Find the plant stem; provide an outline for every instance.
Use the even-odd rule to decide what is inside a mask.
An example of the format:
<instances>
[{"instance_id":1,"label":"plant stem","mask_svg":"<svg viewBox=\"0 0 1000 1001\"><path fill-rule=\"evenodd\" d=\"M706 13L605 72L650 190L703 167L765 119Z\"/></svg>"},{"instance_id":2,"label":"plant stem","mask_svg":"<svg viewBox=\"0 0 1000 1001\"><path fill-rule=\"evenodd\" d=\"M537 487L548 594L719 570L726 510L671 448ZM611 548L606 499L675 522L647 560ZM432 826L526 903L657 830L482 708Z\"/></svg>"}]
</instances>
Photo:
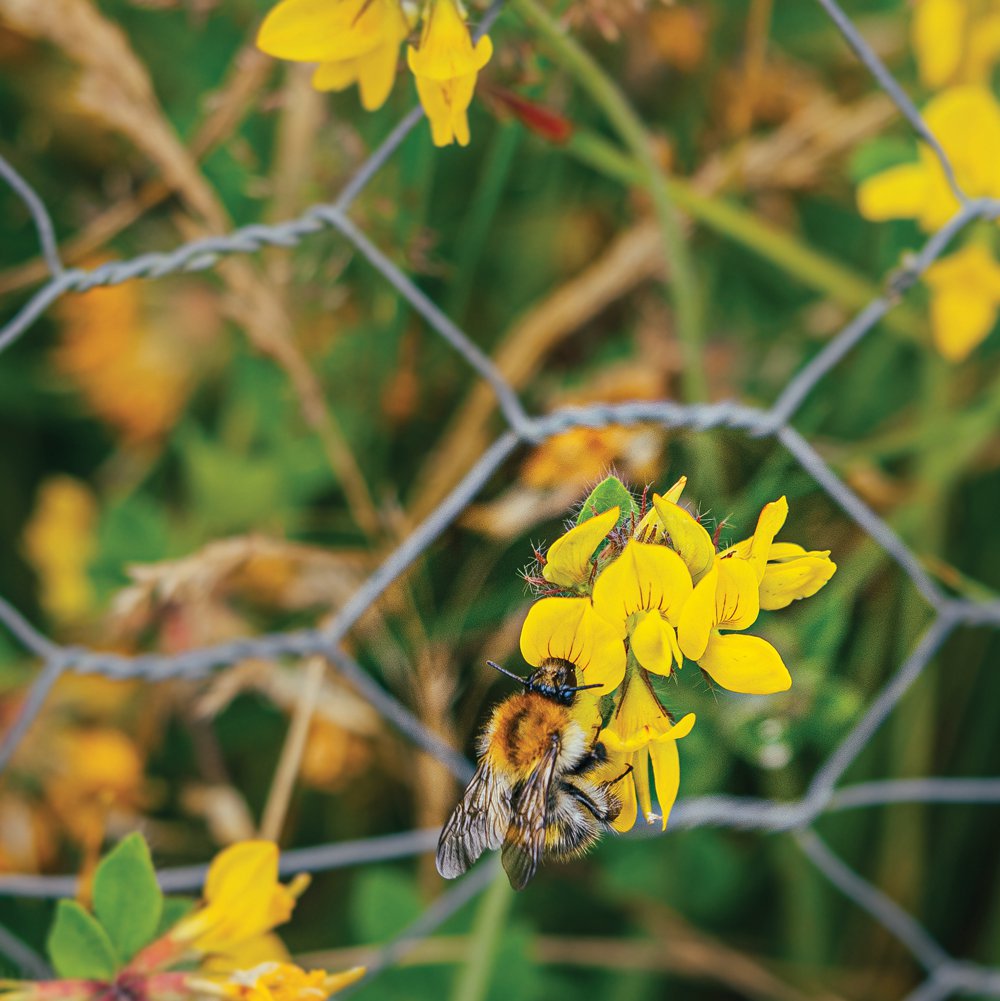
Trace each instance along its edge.
<instances>
[{"instance_id":1,"label":"plant stem","mask_svg":"<svg viewBox=\"0 0 1000 1001\"><path fill-rule=\"evenodd\" d=\"M510 909L514 896L503 871L499 870L482 898L471 933L464 964L458 973L452 991L452 1001L483 1001L487 994L490 978L503 930L505 919Z\"/></svg>"},{"instance_id":2,"label":"plant stem","mask_svg":"<svg viewBox=\"0 0 1000 1001\"><path fill-rule=\"evenodd\" d=\"M795 236L768 223L734 202L701 192L689 181L660 174L656 182L666 188L674 204L707 227L749 249L796 278L808 287L826 294L845 307L862 308L882 293L882 289L875 283L808 246ZM571 155L607 176L629 184L643 184L644 170L630 156L599 136L588 132L577 132L565 147ZM912 337L923 336L926 323L910 310L898 306L883 322L895 331Z\"/></svg>"}]
</instances>

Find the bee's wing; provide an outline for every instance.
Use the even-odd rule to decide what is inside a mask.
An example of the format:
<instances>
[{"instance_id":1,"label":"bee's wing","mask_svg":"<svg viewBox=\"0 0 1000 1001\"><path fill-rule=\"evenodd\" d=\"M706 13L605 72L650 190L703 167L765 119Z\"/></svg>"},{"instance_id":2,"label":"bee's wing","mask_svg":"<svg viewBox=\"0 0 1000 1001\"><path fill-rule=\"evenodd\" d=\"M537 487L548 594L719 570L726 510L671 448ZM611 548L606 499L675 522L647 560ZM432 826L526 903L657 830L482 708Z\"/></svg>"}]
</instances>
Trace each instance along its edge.
<instances>
[{"instance_id":1,"label":"bee's wing","mask_svg":"<svg viewBox=\"0 0 1000 1001\"><path fill-rule=\"evenodd\" d=\"M560 739L557 733L552 736L550 745L544 756L516 795L511 810L511 821L506 836L502 854L502 861L512 887L518 890L523 889L535 873L545 847L549 794L560 749Z\"/></svg>"},{"instance_id":2,"label":"bee's wing","mask_svg":"<svg viewBox=\"0 0 1000 1001\"><path fill-rule=\"evenodd\" d=\"M437 870L443 877L451 879L463 874L480 856L485 850L499 848L510 821L511 809L511 787L485 759L479 765L462 798L444 827L439 840L436 859Z\"/></svg>"}]
</instances>

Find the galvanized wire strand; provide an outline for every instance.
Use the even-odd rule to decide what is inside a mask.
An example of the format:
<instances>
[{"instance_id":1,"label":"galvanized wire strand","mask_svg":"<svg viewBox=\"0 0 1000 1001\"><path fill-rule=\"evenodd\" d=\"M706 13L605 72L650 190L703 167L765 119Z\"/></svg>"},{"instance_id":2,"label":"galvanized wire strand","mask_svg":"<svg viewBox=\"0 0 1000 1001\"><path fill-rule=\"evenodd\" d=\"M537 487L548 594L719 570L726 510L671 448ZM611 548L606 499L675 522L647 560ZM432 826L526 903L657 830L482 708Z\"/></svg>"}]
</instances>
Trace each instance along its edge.
<instances>
[{"instance_id":1,"label":"galvanized wire strand","mask_svg":"<svg viewBox=\"0 0 1000 1001\"><path fill-rule=\"evenodd\" d=\"M480 863L442 894L425 910L423 914L378 952L367 963L367 973L358 983L342 993L344 997L361 991L382 973L397 962L490 885L499 873L499 861L493 858Z\"/></svg>"},{"instance_id":2,"label":"galvanized wire strand","mask_svg":"<svg viewBox=\"0 0 1000 1001\"><path fill-rule=\"evenodd\" d=\"M930 660L943 644L954 627L953 619L940 614L927 629L916 647L859 721L814 775L806 797L828 798L838 781L859 756L911 685L923 672Z\"/></svg>"},{"instance_id":3,"label":"galvanized wire strand","mask_svg":"<svg viewBox=\"0 0 1000 1001\"><path fill-rule=\"evenodd\" d=\"M24 977L35 979L45 979L53 975L50 967L38 953L5 927L0 924L0 954L4 955L18 967Z\"/></svg>"},{"instance_id":4,"label":"galvanized wire strand","mask_svg":"<svg viewBox=\"0 0 1000 1001\"><path fill-rule=\"evenodd\" d=\"M435 848L440 832L437 828L416 830L303 848L286 849L281 852L278 871L283 877L304 872L316 874L328 871L411 857L428 852ZM77 896L80 886L78 876L72 875L0 874L0 897L18 897L36 899L54 899ZM164 893L181 893L201 890L209 867L204 864L159 869L156 876Z\"/></svg>"},{"instance_id":5,"label":"galvanized wire strand","mask_svg":"<svg viewBox=\"0 0 1000 1001\"><path fill-rule=\"evenodd\" d=\"M829 849L827 845L811 829L795 833L795 840L810 860L830 882L870 914L906 946L908 950L927 972L932 973L938 968L951 962L951 957L910 914L860 876Z\"/></svg>"},{"instance_id":6,"label":"galvanized wire strand","mask_svg":"<svg viewBox=\"0 0 1000 1001\"><path fill-rule=\"evenodd\" d=\"M58 244L53 223L45 204L34 188L13 166L7 159L0 155L0 175L19 198L28 210L36 231L41 251L47 267L53 278L61 275L64 269L58 249Z\"/></svg>"},{"instance_id":7,"label":"galvanized wire strand","mask_svg":"<svg viewBox=\"0 0 1000 1001\"><path fill-rule=\"evenodd\" d=\"M871 48L836 0L817 0L841 33L852 50L901 112L918 135L932 150L940 163L951 190L960 203L968 202L968 198L957 182L953 167L947 154L904 89L900 86L882 61Z\"/></svg>"},{"instance_id":8,"label":"galvanized wire strand","mask_svg":"<svg viewBox=\"0 0 1000 1001\"><path fill-rule=\"evenodd\" d=\"M883 780L860 783L838 789L831 797L825 812L831 812L898 803L937 803L1000 804L1000 778L978 778L937 777L913 779Z\"/></svg>"}]
</instances>

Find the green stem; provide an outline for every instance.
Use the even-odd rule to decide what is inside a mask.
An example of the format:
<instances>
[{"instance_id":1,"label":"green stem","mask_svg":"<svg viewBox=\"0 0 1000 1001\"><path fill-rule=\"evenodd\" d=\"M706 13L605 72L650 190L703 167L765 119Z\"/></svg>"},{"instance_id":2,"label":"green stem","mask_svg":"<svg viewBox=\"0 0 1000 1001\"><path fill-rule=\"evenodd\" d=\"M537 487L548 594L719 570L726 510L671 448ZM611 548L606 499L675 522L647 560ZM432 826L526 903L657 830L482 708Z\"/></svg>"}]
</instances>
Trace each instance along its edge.
<instances>
[{"instance_id":1,"label":"green stem","mask_svg":"<svg viewBox=\"0 0 1000 1001\"><path fill-rule=\"evenodd\" d=\"M487 994L491 975L507 915L513 902L514 895L503 872L499 871L482 898L471 933L465 963L457 975L452 992L452 1001L483 1001Z\"/></svg>"},{"instance_id":2,"label":"green stem","mask_svg":"<svg viewBox=\"0 0 1000 1001\"><path fill-rule=\"evenodd\" d=\"M656 182L666 188L674 204L704 225L752 251L801 281L806 286L827 295L848 308L862 308L884 291L875 283L808 246L795 236L761 219L734 202L701 192L689 181L660 174ZM565 147L570 154L606 176L625 183L640 185L644 183L644 170L635 160L606 140L592 133L578 131ZM910 310L898 306L884 322L897 332L914 337L923 335L926 323Z\"/></svg>"},{"instance_id":3,"label":"green stem","mask_svg":"<svg viewBox=\"0 0 1000 1001\"><path fill-rule=\"evenodd\" d=\"M510 5L547 43L553 55L588 93L602 110L621 139L631 152L642 173L642 180L653 201L669 273L678 334L684 363L683 380L684 397L690 401L707 400L707 383L702 360L702 318L693 267L682 229L668 190L660 181L661 171L643 123L614 81L591 56L548 13L536 0L510 0Z\"/></svg>"}]
</instances>

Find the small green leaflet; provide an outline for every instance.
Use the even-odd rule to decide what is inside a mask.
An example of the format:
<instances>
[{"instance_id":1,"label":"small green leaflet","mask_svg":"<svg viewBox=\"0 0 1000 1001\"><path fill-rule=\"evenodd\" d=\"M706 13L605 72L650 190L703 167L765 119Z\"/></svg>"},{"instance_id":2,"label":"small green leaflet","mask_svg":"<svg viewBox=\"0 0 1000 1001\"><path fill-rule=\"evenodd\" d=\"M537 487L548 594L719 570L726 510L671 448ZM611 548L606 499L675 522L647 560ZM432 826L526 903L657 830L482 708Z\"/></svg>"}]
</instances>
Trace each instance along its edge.
<instances>
[{"instance_id":1,"label":"small green leaflet","mask_svg":"<svg viewBox=\"0 0 1000 1001\"><path fill-rule=\"evenodd\" d=\"M618 507L620 511L618 526L622 525L633 515L638 516L639 510L631 493L617 477L609 476L594 488L584 502L576 523L578 525L614 507Z\"/></svg>"},{"instance_id":2,"label":"small green leaflet","mask_svg":"<svg viewBox=\"0 0 1000 1001\"><path fill-rule=\"evenodd\" d=\"M108 934L95 918L76 901L63 899L58 902L56 916L47 941L48 954L58 976L65 979L80 979L113 980L119 965L119 960Z\"/></svg>"},{"instance_id":3,"label":"small green leaflet","mask_svg":"<svg viewBox=\"0 0 1000 1001\"><path fill-rule=\"evenodd\" d=\"M95 873L93 889L93 908L96 915L121 959L127 963L136 952L152 940L158 928L163 907L163 897L157 881L148 846L140 834L134 832L121 841L100 863Z\"/></svg>"}]
</instances>

